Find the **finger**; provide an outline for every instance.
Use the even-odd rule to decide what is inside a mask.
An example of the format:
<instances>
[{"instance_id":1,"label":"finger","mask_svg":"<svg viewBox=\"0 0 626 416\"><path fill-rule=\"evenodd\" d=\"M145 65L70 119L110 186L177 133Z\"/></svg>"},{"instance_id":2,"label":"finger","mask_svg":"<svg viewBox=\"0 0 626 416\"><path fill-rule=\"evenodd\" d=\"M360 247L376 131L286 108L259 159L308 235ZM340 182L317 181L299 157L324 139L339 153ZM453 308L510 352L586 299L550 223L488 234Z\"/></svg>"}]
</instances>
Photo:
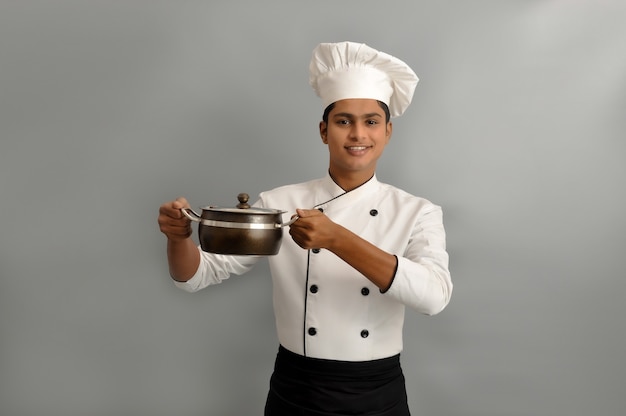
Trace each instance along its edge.
<instances>
[{"instance_id":1,"label":"finger","mask_svg":"<svg viewBox=\"0 0 626 416\"><path fill-rule=\"evenodd\" d=\"M185 208L189 208L190 206L187 200L183 197L179 197L174 201L172 203L173 208L178 209Z\"/></svg>"},{"instance_id":2,"label":"finger","mask_svg":"<svg viewBox=\"0 0 626 416\"><path fill-rule=\"evenodd\" d=\"M315 216L322 215L322 212L316 209L309 210L307 209L296 209L297 214L301 217L305 218L306 217L310 217Z\"/></svg>"},{"instance_id":3,"label":"finger","mask_svg":"<svg viewBox=\"0 0 626 416\"><path fill-rule=\"evenodd\" d=\"M176 209L172 207L172 202L164 204L159 208L159 220L167 221L169 219L180 219L182 216L180 209Z\"/></svg>"},{"instance_id":4,"label":"finger","mask_svg":"<svg viewBox=\"0 0 626 416\"><path fill-rule=\"evenodd\" d=\"M190 208L190 206L187 200L183 197L179 197L174 201L172 201L171 206L173 210L172 215L173 213L172 217L177 218L186 218L181 211L182 209L186 209Z\"/></svg>"},{"instance_id":5,"label":"finger","mask_svg":"<svg viewBox=\"0 0 626 416\"><path fill-rule=\"evenodd\" d=\"M162 220L161 217L159 222L160 230L165 234L169 236L187 236L191 235L192 231L190 224L181 220L177 220L169 218Z\"/></svg>"},{"instance_id":6,"label":"finger","mask_svg":"<svg viewBox=\"0 0 626 416\"><path fill-rule=\"evenodd\" d=\"M298 246L302 248L306 248L304 245L302 238L298 232L296 232L292 227L289 232L290 235L292 239Z\"/></svg>"},{"instance_id":7,"label":"finger","mask_svg":"<svg viewBox=\"0 0 626 416\"><path fill-rule=\"evenodd\" d=\"M158 223L161 230L171 229L178 228L185 228L189 227L189 223L185 221L181 218L174 218L167 214L161 214L158 218Z\"/></svg>"},{"instance_id":8,"label":"finger","mask_svg":"<svg viewBox=\"0 0 626 416\"><path fill-rule=\"evenodd\" d=\"M186 199L181 197L173 201L168 202L160 206L159 214L165 215L171 218L178 219L187 218L182 214L181 209L185 208L189 208L189 204Z\"/></svg>"}]
</instances>

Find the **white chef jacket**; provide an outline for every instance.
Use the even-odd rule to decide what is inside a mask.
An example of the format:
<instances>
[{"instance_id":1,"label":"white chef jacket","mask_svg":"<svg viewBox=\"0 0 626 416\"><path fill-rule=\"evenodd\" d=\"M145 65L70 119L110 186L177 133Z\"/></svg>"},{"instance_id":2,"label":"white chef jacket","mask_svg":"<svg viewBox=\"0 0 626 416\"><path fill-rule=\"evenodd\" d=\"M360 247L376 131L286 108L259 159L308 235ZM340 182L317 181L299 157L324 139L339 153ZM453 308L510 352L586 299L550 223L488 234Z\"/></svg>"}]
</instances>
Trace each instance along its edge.
<instances>
[{"instance_id":1,"label":"white chef jacket","mask_svg":"<svg viewBox=\"0 0 626 416\"><path fill-rule=\"evenodd\" d=\"M391 287L383 293L359 272L328 250L305 250L298 246L285 230L279 254L268 257L273 281L273 303L279 342L290 351L309 357L348 361L364 361L388 357L399 353L402 349L402 333L405 305L421 313L432 315L438 313L448 304L453 287L449 272L441 208L425 199L420 198L387 184L380 183L375 176L359 187L346 193L328 176L304 183L284 186L262 193L254 206L284 210L283 221L288 221L297 208L320 208L329 218L385 251L395 255L399 261ZM219 283L231 275L245 273L259 260L260 256L225 256L205 252L200 249L201 261L196 274L188 282L174 282L178 287L191 292Z\"/></svg>"}]
</instances>

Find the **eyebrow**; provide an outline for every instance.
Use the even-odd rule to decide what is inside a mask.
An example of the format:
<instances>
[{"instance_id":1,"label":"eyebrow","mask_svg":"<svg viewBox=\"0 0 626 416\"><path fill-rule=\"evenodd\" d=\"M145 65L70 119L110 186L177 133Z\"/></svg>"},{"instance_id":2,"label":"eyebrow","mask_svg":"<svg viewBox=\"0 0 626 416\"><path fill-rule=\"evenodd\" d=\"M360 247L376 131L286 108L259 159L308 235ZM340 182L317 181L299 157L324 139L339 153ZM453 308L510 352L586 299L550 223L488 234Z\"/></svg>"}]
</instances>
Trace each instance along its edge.
<instances>
[{"instance_id":1,"label":"eyebrow","mask_svg":"<svg viewBox=\"0 0 626 416\"><path fill-rule=\"evenodd\" d=\"M342 117L349 118L359 118L353 114L345 112L341 112L343 113L338 113L333 115L333 118L338 118ZM367 118L378 117L382 118L383 117L380 113L374 112L370 113L367 113L359 117L362 118Z\"/></svg>"}]
</instances>

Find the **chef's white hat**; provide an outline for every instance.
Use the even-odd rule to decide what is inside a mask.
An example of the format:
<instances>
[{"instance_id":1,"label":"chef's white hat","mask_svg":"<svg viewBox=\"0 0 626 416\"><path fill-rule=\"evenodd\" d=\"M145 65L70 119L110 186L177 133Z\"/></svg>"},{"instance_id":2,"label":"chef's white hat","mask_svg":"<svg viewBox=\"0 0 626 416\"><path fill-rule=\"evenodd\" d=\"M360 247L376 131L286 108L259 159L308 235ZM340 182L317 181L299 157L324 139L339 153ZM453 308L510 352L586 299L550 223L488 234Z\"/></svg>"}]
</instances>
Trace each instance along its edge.
<instances>
[{"instance_id":1,"label":"chef's white hat","mask_svg":"<svg viewBox=\"0 0 626 416\"><path fill-rule=\"evenodd\" d=\"M383 102L388 105L392 118L403 114L411 102L418 78L411 68L404 62L388 54L376 50L365 44L347 42L339 43L321 43L314 49L309 67L310 75L309 81L316 93L322 100L324 108L338 100L362 98L375 99Z\"/></svg>"}]
</instances>

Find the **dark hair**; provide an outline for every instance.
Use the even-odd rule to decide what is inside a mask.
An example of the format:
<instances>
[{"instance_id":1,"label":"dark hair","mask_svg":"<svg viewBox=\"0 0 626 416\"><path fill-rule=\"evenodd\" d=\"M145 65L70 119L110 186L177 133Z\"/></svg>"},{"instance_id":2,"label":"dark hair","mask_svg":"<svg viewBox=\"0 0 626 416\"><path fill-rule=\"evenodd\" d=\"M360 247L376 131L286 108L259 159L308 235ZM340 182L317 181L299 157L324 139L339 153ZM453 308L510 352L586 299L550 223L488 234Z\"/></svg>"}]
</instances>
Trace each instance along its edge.
<instances>
[{"instance_id":1,"label":"dark hair","mask_svg":"<svg viewBox=\"0 0 626 416\"><path fill-rule=\"evenodd\" d=\"M380 107L384 110L385 114L385 121L387 124L390 120L390 112L388 106L384 102L377 100L378 103ZM323 113L323 121L324 123L328 123L329 113L331 112L335 105L335 103L331 103L331 104L327 106Z\"/></svg>"}]
</instances>

